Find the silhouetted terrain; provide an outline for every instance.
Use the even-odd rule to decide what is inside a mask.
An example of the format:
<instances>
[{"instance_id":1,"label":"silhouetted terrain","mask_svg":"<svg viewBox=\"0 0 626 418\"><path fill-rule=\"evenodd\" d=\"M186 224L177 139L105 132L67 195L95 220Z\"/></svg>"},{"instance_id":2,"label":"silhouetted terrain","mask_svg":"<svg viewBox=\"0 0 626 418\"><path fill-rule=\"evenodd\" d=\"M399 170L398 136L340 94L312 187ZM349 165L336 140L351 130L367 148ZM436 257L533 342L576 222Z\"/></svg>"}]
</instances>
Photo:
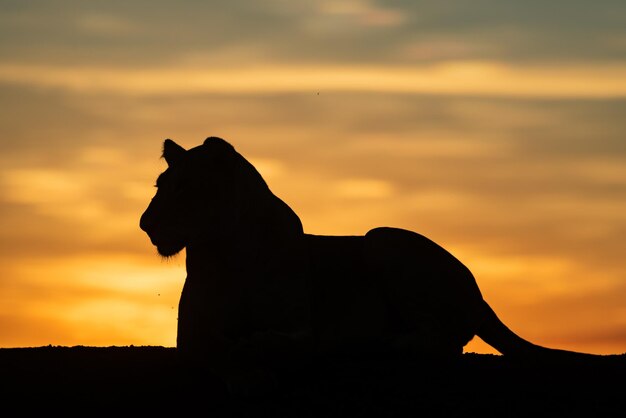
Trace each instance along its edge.
<instances>
[{"instance_id":1,"label":"silhouetted terrain","mask_svg":"<svg viewBox=\"0 0 626 418\"><path fill-rule=\"evenodd\" d=\"M16 415L55 412L88 416L100 414L155 413L194 411L194 415L214 416L331 417L374 416L380 417L405 416L455 416L481 414L489 416L565 416L569 413L588 416L623 416L626 412L626 354L602 356L595 361L565 365L517 363L498 355L465 354L457 361L443 364L427 359L420 360L390 359L380 361L321 359L307 369L280 373L278 387L264 397L240 399L231 398L219 383L208 376L191 376L178 367L175 348L153 347L48 347L0 349L0 371L2 375L2 402L4 408L13 407Z\"/></svg>"}]
</instances>

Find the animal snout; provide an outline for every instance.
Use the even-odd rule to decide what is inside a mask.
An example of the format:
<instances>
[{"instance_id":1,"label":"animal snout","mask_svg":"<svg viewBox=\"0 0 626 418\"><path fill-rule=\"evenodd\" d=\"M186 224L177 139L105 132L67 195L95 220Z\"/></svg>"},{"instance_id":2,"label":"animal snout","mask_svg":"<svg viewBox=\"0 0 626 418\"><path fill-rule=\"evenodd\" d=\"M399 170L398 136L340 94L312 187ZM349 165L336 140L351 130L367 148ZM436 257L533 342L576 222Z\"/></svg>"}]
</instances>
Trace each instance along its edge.
<instances>
[{"instance_id":1,"label":"animal snout","mask_svg":"<svg viewBox=\"0 0 626 418\"><path fill-rule=\"evenodd\" d=\"M142 214L142 215L140 219L139 225L141 229L149 235L150 234L149 230L150 231L154 225L154 221L149 216L147 211Z\"/></svg>"},{"instance_id":2,"label":"animal snout","mask_svg":"<svg viewBox=\"0 0 626 418\"><path fill-rule=\"evenodd\" d=\"M145 219L145 215L142 215L140 219L139 225L141 230L142 230L145 232L147 232L147 226L148 228L146 217Z\"/></svg>"}]
</instances>

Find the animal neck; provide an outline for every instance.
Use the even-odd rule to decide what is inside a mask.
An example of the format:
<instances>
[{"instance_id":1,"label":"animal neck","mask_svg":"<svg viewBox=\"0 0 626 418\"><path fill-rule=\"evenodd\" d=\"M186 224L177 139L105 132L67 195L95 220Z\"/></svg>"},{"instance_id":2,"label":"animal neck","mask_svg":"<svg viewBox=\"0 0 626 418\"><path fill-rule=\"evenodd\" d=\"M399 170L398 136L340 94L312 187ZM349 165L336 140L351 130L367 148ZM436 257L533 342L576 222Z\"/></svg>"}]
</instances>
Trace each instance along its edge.
<instances>
[{"instance_id":1,"label":"animal neck","mask_svg":"<svg viewBox=\"0 0 626 418\"><path fill-rule=\"evenodd\" d=\"M188 278L191 277L205 277L209 274L225 261L222 256L227 255L227 251L220 251L218 246L205 243L197 243L186 247L186 269Z\"/></svg>"},{"instance_id":2,"label":"animal neck","mask_svg":"<svg viewBox=\"0 0 626 418\"><path fill-rule=\"evenodd\" d=\"M216 223L186 246L186 260L188 277L191 271L195 275L203 275L218 272L247 269L251 269L267 264L267 260L293 253L299 245L300 240L304 235L301 221L294 211L280 199L272 195L268 198L259 199L253 204L242 204L241 209L230 212L231 218L222 222Z\"/></svg>"}]
</instances>

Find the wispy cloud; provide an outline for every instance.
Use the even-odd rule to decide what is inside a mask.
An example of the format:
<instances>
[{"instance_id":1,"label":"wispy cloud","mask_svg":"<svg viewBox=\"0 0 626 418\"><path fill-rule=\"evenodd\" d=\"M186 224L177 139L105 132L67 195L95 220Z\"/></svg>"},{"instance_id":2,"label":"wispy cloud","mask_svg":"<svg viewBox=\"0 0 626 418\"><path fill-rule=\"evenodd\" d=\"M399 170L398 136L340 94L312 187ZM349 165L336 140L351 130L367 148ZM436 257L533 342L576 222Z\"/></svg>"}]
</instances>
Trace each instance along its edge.
<instances>
[{"instance_id":1,"label":"wispy cloud","mask_svg":"<svg viewBox=\"0 0 626 418\"><path fill-rule=\"evenodd\" d=\"M173 68L149 68L143 69L58 67L0 64L0 82L47 88L58 88L87 93L109 93L136 95L211 93L239 94L306 91L317 92L338 91L490 96L574 98L605 98L626 96L626 67L620 66L593 68L579 67L518 68L487 62L456 62L418 67L356 67L334 66L310 67L270 66L225 69Z\"/></svg>"},{"instance_id":2,"label":"wispy cloud","mask_svg":"<svg viewBox=\"0 0 626 418\"><path fill-rule=\"evenodd\" d=\"M122 38L142 31L142 24L131 21L123 17L110 14L96 13L88 13L76 16L74 23L79 31L83 32L87 35L94 35L107 38Z\"/></svg>"},{"instance_id":3,"label":"wispy cloud","mask_svg":"<svg viewBox=\"0 0 626 418\"><path fill-rule=\"evenodd\" d=\"M282 0L216 0L209 2L181 2L174 7L166 0L137 0L132 2L96 4L71 0L59 0L52 3L39 3L35 6L3 7L0 11L0 62L18 58L28 62L87 63L100 66L118 60L133 65L154 65L179 62L183 57L204 54L212 58L212 65L228 65L233 54L251 66L263 58L282 63L309 64L374 65L383 61L402 65L462 59L495 61L510 64L566 64L586 62L615 62L623 59L624 5L617 1L592 2L555 0L548 6L538 1L506 2L494 0L479 0L472 2L411 1L347 0L322 1ZM263 55L247 54L250 50L263 51Z\"/></svg>"},{"instance_id":4,"label":"wispy cloud","mask_svg":"<svg viewBox=\"0 0 626 418\"><path fill-rule=\"evenodd\" d=\"M349 30L351 26L377 27L396 26L401 25L407 18L405 12L400 9L395 9L376 4L372 1L362 0L348 0L330 1L326 0L318 3L317 8L320 20L326 20L326 22L319 22L320 25L329 24L334 24L342 28L342 30Z\"/></svg>"}]
</instances>

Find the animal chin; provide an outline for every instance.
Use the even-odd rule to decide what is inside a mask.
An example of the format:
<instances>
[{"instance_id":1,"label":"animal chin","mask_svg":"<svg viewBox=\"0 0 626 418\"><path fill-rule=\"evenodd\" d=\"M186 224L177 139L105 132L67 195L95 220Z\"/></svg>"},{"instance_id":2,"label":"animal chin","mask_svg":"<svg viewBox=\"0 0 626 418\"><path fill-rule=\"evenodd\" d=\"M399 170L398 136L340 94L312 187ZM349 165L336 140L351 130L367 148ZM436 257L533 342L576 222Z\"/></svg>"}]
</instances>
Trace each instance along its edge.
<instances>
[{"instance_id":1,"label":"animal chin","mask_svg":"<svg viewBox=\"0 0 626 418\"><path fill-rule=\"evenodd\" d=\"M182 243L161 243L156 245L157 250L160 255L164 257L171 257L175 255L181 251L186 245Z\"/></svg>"}]
</instances>

